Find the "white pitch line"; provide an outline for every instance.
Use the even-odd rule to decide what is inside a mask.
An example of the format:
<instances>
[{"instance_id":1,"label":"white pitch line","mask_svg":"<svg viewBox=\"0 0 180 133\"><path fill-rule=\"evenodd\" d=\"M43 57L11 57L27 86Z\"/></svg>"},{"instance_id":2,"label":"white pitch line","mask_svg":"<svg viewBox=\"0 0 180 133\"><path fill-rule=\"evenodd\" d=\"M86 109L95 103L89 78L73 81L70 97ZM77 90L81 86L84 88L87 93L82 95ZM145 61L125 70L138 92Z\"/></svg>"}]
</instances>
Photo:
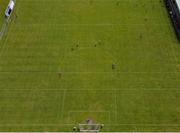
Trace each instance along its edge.
<instances>
[{"instance_id":1,"label":"white pitch line","mask_svg":"<svg viewBox=\"0 0 180 133\"><path fill-rule=\"evenodd\" d=\"M6 20L5 20L0 31L0 41L5 33L7 26Z\"/></svg>"},{"instance_id":2,"label":"white pitch line","mask_svg":"<svg viewBox=\"0 0 180 133\"><path fill-rule=\"evenodd\" d=\"M64 71L48 71L50 72L46 71L25 71L21 70L23 71L0 71L0 73L56 73L71 74L173 74L180 73L180 71L164 72L166 71L158 72L159 71L155 72L157 71L152 72L154 71L150 72L139 72L141 71L137 72L134 71L130 72L112 72L110 71L111 72L106 71L108 72L93 71L95 72L91 71L93 72L89 71L90 72L86 71L77 71L75 72L71 71L73 72L69 71L70 72L66 71L62 72Z\"/></svg>"},{"instance_id":3,"label":"white pitch line","mask_svg":"<svg viewBox=\"0 0 180 133\"><path fill-rule=\"evenodd\" d=\"M93 0L93 1L98 2L116 2L117 1L117 2L121 1L122 3L122 1L131 2L137 2L133 0ZM78 2L76 1L86 2L86 0L65 0L67 2ZM147 2L145 3L150 2L148 3L156 2L155 4L157 3L158 5L160 4L158 3L159 1L157 2L158 1L156 0L143 0ZM42 2L47 1L51 1L49 2L57 1L55 2L59 1L61 0L39 0L37 1L44 1ZM27 2L31 1L35 1L38 2L35 0L26 0ZM60 1L64 1L62 0ZM22 0L23 1L25 0ZM19 0L19 1L20 1L20 0Z\"/></svg>"},{"instance_id":4,"label":"white pitch line","mask_svg":"<svg viewBox=\"0 0 180 133\"><path fill-rule=\"evenodd\" d=\"M104 124L107 126L140 126L155 127L159 127L163 126L170 127L180 127L180 124L144 124L146 123L142 124L138 124L139 123L135 124ZM49 124L41 123L37 123L35 124L0 124L0 127L7 127L11 126L18 127L22 126L20 127L25 126L72 126L76 124L77 123L71 124Z\"/></svg>"},{"instance_id":5,"label":"white pitch line","mask_svg":"<svg viewBox=\"0 0 180 133\"><path fill-rule=\"evenodd\" d=\"M78 91L102 91L100 90L107 91L116 91L114 90L123 91L167 91L164 93L168 93L168 91L180 91L179 87L175 88L171 87L167 88L169 87L165 88L114 88L110 89L112 88L106 89L67 89L69 88L61 89L57 88L51 89L38 89L38 91L51 91L53 93L52 91L62 91L67 90L69 94L70 93L74 93L77 94L82 93L84 92L76 92ZM20 89L10 88L6 88L4 89L0 89L0 91L7 90L5 91L9 90L11 92L4 92L7 93L25 93L23 92L13 92L16 91L30 91L35 90L34 88L28 89ZM99 93L97 92L92 92L95 93ZM71 92L71 91L75 91L75 92ZM85 92L83 93L88 93L86 92ZM110 93L106 92L107 93L109 94ZM122 91L121 93L123 93Z\"/></svg>"},{"instance_id":6,"label":"white pitch line","mask_svg":"<svg viewBox=\"0 0 180 133\"><path fill-rule=\"evenodd\" d=\"M5 47L7 44L6 45L8 38L8 37L5 39L5 43L4 41L3 45L0 50L0 59L4 51Z\"/></svg>"},{"instance_id":7,"label":"white pitch line","mask_svg":"<svg viewBox=\"0 0 180 133\"><path fill-rule=\"evenodd\" d=\"M96 111L90 110L91 111L85 110L77 110L75 111L72 110L68 111L68 118L72 118L70 117L71 115L69 114L78 113L102 113L107 115L108 117L108 121L110 122L110 116L111 118L110 113L110 111L100 110L99 111L95 110ZM107 124L105 125L109 124L111 123L105 123ZM69 122L69 121L68 120L68 122Z\"/></svg>"},{"instance_id":8,"label":"white pitch line","mask_svg":"<svg viewBox=\"0 0 180 133\"><path fill-rule=\"evenodd\" d=\"M4 43L3 44L2 48L0 50L0 59L5 49L6 46L7 48L7 41L9 36L7 36ZM11 27L11 26L10 24L9 27L9 31Z\"/></svg>"},{"instance_id":9,"label":"white pitch line","mask_svg":"<svg viewBox=\"0 0 180 133\"><path fill-rule=\"evenodd\" d=\"M41 23L40 25L40 23L36 23L30 24L31 23L26 24L26 28L28 25L29 27L32 26L45 26L43 25L50 26L146 26L150 25L159 26L169 26L169 24L165 23L158 23L160 24L156 23L149 24L141 23L143 24L137 23L110 23L106 22L108 23L57 23L45 24ZM16 26L21 26L22 28L22 25L20 24L16 24ZM151 19L150 17L149 19Z\"/></svg>"}]
</instances>

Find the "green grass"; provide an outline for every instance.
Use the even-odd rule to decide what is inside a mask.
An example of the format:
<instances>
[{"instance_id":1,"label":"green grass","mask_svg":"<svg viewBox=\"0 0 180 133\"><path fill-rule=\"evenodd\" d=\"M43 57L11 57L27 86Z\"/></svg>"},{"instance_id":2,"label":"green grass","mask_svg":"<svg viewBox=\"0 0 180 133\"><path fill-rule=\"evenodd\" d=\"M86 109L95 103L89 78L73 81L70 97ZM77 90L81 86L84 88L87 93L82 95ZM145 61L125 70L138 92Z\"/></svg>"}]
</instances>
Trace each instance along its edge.
<instances>
[{"instance_id":1,"label":"green grass","mask_svg":"<svg viewBox=\"0 0 180 133\"><path fill-rule=\"evenodd\" d=\"M17 0L16 6L12 16L6 33L0 42L0 131L72 131L73 125L86 119L91 118L101 123L105 124L103 131L180 131L180 45L177 40L163 4L158 0ZM2 24L4 11L7 5L7 1L0 0L0 24ZM114 63L115 69L111 69Z\"/></svg>"}]
</instances>

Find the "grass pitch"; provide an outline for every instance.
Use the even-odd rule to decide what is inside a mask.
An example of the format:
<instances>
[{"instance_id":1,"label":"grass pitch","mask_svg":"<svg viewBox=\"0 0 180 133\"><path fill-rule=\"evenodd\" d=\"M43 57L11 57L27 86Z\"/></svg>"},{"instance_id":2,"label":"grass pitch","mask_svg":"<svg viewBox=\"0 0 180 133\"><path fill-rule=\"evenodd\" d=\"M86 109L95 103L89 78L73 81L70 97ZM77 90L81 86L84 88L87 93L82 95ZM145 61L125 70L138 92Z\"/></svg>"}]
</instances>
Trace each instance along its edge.
<instances>
[{"instance_id":1,"label":"grass pitch","mask_svg":"<svg viewBox=\"0 0 180 133\"><path fill-rule=\"evenodd\" d=\"M86 119L91 118L101 123L105 124L103 131L180 131L180 45L176 38L162 1L158 0L17 0L16 5L5 35L0 41L0 131L72 131L73 125ZM4 11L9 1L0 0L0 22L1 26L3 22Z\"/></svg>"}]
</instances>

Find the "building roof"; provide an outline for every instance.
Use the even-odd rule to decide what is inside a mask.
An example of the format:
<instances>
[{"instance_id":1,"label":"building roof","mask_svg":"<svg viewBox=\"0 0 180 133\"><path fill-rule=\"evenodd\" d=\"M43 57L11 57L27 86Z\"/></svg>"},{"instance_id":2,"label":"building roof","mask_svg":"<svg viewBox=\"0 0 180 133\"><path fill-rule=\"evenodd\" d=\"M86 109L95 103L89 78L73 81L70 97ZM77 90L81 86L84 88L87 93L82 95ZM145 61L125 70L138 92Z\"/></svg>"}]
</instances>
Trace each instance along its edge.
<instances>
[{"instance_id":1,"label":"building roof","mask_svg":"<svg viewBox=\"0 0 180 133\"><path fill-rule=\"evenodd\" d=\"M175 0L179 10L180 12L180 0Z\"/></svg>"}]
</instances>

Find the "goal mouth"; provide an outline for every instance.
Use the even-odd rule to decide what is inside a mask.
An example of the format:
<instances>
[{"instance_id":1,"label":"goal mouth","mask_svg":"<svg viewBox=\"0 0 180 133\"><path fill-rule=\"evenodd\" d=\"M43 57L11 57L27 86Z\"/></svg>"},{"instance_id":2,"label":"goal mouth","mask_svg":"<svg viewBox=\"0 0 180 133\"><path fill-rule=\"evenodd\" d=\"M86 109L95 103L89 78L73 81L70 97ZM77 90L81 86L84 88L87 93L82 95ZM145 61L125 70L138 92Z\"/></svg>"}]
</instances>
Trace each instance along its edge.
<instances>
[{"instance_id":1,"label":"goal mouth","mask_svg":"<svg viewBox=\"0 0 180 133\"><path fill-rule=\"evenodd\" d=\"M78 124L79 131L82 132L97 132L101 129L103 129L101 128L105 125L101 124Z\"/></svg>"},{"instance_id":2,"label":"goal mouth","mask_svg":"<svg viewBox=\"0 0 180 133\"><path fill-rule=\"evenodd\" d=\"M83 132L99 132L101 128L102 129L104 126L104 124L96 123L91 119L87 119L87 120L83 122L78 124L76 128L75 126L73 129L74 131Z\"/></svg>"}]
</instances>

